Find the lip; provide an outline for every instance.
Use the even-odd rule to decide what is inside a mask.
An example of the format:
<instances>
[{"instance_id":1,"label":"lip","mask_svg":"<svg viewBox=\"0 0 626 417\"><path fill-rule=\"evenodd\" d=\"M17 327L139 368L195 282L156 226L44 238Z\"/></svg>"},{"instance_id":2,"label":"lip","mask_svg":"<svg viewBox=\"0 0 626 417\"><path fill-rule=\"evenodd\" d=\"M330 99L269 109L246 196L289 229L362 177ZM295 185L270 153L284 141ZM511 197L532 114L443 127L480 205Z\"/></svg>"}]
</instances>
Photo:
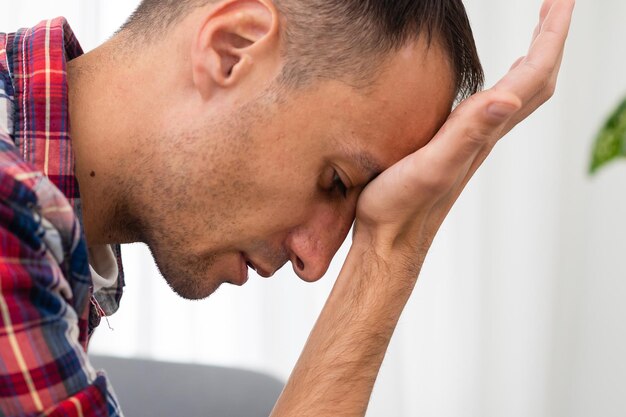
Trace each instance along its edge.
<instances>
[{"instance_id":1,"label":"lip","mask_svg":"<svg viewBox=\"0 0 626 417\"><path fill-rule=\"evenodd\" d=\"M240 263L241 265L239 279L234 284L238 286L242 286L247 282L249 278L248 271L248 263L243 253L240 253L241 262Z\"/></svg>"},{"instance_id":2,"label":"lip","mask_svg":"<svg viewBox=\"0 0 626 417\"><path fill-rule=\"evenodd\" d=\"M254 263L250 260L244 256L244 258L246 262L247 267L251 268L252 269L260 276L265 278L269 278L273 276L273 273L268 272L261 267Z\"/></svg>"}]
</instances>

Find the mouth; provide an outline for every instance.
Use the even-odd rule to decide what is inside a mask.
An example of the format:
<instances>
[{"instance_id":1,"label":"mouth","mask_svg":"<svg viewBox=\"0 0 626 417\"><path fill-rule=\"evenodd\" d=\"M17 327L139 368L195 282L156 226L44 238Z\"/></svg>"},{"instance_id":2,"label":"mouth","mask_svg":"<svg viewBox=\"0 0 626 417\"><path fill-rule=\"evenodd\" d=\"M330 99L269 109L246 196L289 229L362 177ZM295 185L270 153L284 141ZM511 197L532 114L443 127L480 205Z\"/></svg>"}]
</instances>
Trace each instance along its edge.
<instances>
[{"instance_id":1,"label":"mouth","mask_svg":"<svg viewBox=\"0 0 626 417\"><path fill-rule=\"evenodd\" d=\"M273 276L275 272L268 272L264 269L258 265L254 263L244 255L244 259L246 263L247 267L253 270L260 276L265 278L269 278Z\"/></svg>"},{"instance_id":2,"label":"mouth","mask_svg":"<svg viewBox=\"0 0 626 417\"><path fill-rule=\"evenodd\" d=\"M243 253L240 253L240 265L241 263L240 273L238 278L236 282L232 282L233 284L238 286L242 286L247 282L249 278L247 261Z\"/></svg>"}]
</instances>

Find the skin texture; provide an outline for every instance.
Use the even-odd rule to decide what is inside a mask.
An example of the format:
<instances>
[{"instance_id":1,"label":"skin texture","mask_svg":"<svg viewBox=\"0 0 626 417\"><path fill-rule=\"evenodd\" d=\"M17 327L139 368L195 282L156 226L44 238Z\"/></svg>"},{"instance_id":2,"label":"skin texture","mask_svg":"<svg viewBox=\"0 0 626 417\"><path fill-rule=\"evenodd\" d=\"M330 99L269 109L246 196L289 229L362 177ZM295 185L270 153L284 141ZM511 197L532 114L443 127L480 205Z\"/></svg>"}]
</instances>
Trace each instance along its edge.
<instances>
[{"instance_id":1,"label":"skin texture","mask_svg":"<svg viewBox=\"0 0 626 417\"><path fill-rule=\"evenodd\" d=\"M181 296L193 299L209 296L224 282L242 284L242 253L262 276L270 276L289 260L302 280L315 281L322 276L353 223L359 193L372 178L429 141L449 114L454 95L451 69L441 47L421 39L411 42L381 62L380 70L368 89L355 89L348 82L325 80L295 91L283 91L274 81L285 62L276 52L280 44L279 19L271 3L233 1L198 9L173 29L173 33L132 60L111 57L129 40L117 39L70 63L70 79L72 130L89 244L141 241L148 244L167 283ZM161 50L179 51L172 60L161 61ZM349 188L344 196L338 178ZM151 70L157 62L160 71Z\"/></svg>"},{"instance_id":2,"label":"skin texture","mask_svg":"<svg viewBox=\"0 0 626 417\"><path fill-rule=\"evenodd\" d=\"M402 310L412 292L431 242L456 199L498 141L551 97L555 89L575 1L571 0L545 0L529 50L495 86L470 98L457 107L437 131L449 110L451 96L445 63L435 46L425 57L425 46L412 42L384 62L383 70L367 94L350 89L345 83L327 81L290 95L273 89L271 81L282 66L276 51L278 26L272 4L264 0L230 0L189 19L194 35L175 31L167 41L178 58L162 62L160 51L149 50L134 60L114 61L114 42L76 62L70 83L75 86L70 99L79 180L86 211L86 233L91 244L140 240L148 241L170 283L183 295L193 297L208 294L236 268L235 251L247 250L274 268L290 257L302 279L315 280L322 274L356 214L354 241L336 283L271 417L323 417L364 416L378 371ZM359 174L351 154L368 150L384 171L370 182L371 176ZM345 199L332 185L331 167L340 171L352 185ZM234 31L239 35L236 47L226 41ZM177 272L190 275L184 283L175 278Z\"/></svg>"},{"instance_id":3,"label":"skin texture","mask_svg":"<svg viewBox=\"0 0 626 417\"><path fill-rule=\"evenodd\" d=\"M272 413L272 417L295 416L365 416L373 386L388 345L401 313L415 285L424 259L438 229L465 186L499 140L514 127L554 95L574 5L574 0L546 0L541 10L540 19L529 50L495 86L468 99L458 107L431 141L387 170L366 187L359 200L353 244L331 294L314 328L285 389Z\"/></svg>"}]
</instances>

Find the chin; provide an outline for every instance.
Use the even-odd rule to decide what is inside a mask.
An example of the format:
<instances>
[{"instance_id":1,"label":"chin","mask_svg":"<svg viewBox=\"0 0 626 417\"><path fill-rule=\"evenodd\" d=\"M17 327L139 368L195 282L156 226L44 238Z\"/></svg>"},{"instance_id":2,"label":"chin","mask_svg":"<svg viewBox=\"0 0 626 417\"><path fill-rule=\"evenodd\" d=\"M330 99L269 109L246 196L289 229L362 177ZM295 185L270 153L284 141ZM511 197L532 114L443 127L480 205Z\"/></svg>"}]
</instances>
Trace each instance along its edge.
<instances>
[{"instance_id":1,"label":"chin","mask_svg":"<svg viewBox=\"0 0 626 417\"><path fill-rule=\"evenodd\" d=\"M192 300L200 300L208 297L216 291L226 280L220 279L218 274L212 273L212 260L207 260L201 261L178 255L172 253L164 254L151 250L158 269L168 285L176 294L185 299Z\"/></svg>"},{"instance_id":2,"label":"chin","mask_svg":"<svg viewBox=\"0 0 626 417\"><path fill-rule=\"evenodd\" d=\"M207 298L212 294L224 283L230 283L234 285L243 285L247 280L247 267L240 252L194 254L188 252L168 249L163 250L163 245L148 245L159 270L172 290L184 299L197 300ZM183 243L182 245L170 245L174 248L187 247Z\"/></svg>"},{"instance_id":3,"label":"chin","mask_svg":"<svg viewBox=\"0 0 626 417\"><path fill-rule=\"evenodd\" d=\"M213 283L210 286L204 285L203 286L193 285L193 282L190 282L191 280L181 283L175 281L173 282L165 278L167 283L174 292L181 297L188 300L201 300L207 298L215 292L216 292L223 282L219 282Z\"/></svg>"},{"instance_id":4,"label":"chin","mask_svg":"<svg viewBox=\"0 0 626 417\"><path fill-rule=\"evenodd\" d=\"M209 271L205 270L203 275L195 274L188 272L184 272L176 273L172 271L164 270L160 271L169 286L176 294L185 299L192 300L200 300L208 297L218 290L221 285L228 281L220 278Z\"/></svg>"}]
</instances>

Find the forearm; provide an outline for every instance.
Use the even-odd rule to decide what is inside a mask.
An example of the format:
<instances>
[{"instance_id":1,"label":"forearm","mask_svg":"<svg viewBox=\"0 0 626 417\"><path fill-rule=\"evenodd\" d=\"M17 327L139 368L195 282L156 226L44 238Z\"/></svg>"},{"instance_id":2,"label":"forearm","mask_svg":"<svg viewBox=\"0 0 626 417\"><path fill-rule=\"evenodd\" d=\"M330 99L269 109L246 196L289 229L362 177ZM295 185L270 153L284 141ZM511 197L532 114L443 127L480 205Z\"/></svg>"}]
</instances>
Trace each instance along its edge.
<instances>
[{"instance_id":1,"label":"forearm","mask_svg":"<svg viewBox=\"0 0 626 417\"><path fill-rule=\"evenodd\" d=\"M356 226L361 224L390 245L399 245L405 249L380 252L380 245L358 245L353 247L328 301L310 337L287 385L273 413L272 417L321 416L363 416L384 355L400 315L411 293L424 256L441 224L463 189L498 141L516 125L549 99L554 92L574 7L574 0L546 0L529 50L493 88L476 94L458 106L434 138L425 146L389 168L368 185L359 197ZM361 237L354 242L367 242Z\"/></svg>"},{"instance_id":2,"label":"forearm","mask_svg":"<svg viewBox=\"0 0 626 417\"><path fill-rule=\"evenodd\" d=\"M402 262L390 262L370 247L362 249L353 246L331 294L308 340L297 364L271 416L276 417L297 416L301 417L312 416L365 416L372 389L397 322L414 286L417 273L411 273Z\"/></svg>"}]
</instances>

